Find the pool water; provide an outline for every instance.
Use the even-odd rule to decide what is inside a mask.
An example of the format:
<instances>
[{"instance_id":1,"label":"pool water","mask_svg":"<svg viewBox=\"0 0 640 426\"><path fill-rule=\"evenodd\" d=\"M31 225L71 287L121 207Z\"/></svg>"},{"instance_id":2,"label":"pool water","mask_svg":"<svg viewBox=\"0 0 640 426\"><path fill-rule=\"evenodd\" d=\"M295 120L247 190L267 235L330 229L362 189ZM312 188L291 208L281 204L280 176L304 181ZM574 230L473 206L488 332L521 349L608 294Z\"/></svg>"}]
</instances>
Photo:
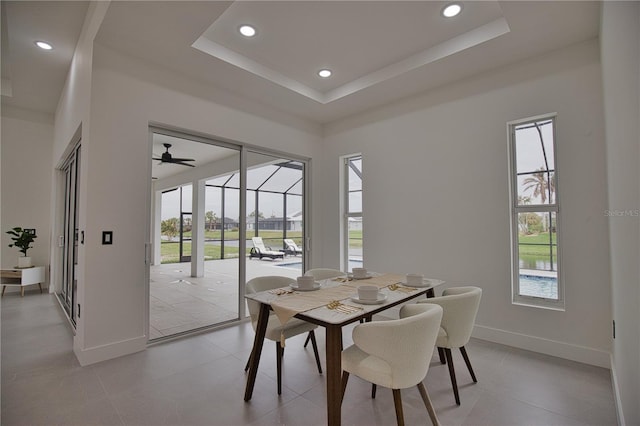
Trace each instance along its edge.
<instances>
[{"instance_id":1,"label":"pool water","mask_svg":"<svg viewBox=\"0 0 640 426\"><path fill-rule=\"evenodd\" d=\"M526 296L541 297L551 299L558 299L558 291L557 278L531 275L520 275L520 294Z\"/></svg>"}]
</instances>

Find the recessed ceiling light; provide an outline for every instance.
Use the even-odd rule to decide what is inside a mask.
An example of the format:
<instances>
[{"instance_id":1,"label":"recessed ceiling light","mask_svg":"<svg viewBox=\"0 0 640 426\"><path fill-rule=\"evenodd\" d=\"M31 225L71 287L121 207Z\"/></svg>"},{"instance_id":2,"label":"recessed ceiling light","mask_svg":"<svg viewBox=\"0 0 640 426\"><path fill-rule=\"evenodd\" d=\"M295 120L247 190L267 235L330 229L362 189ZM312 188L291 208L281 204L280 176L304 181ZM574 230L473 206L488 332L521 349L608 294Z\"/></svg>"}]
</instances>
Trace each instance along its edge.
<instances>
[{"instance_id":1,"label":"recessed ceiling light","mask_svg":"<svg viewBox=\"0 0 640 426\"><path fill-rule=\"evenodd\" d=\"M328 69L323 69L319 71L318 70L318 75L323 78L327 78L331 76L332 75L332 71Z\"/></svg>"},{"instance_id":2,"label":"recessed ceiling light","mask_svg":"<svg viewBox=\"0 0 640 426\"><path fill-rule=\"evenodd\" d=\"M453 17L457 15L461 12L462 8L461 4L453 3L448 5L442 10L442 15L445 17L449 18Z\"/></svg>"},{"instance_id":3,"label":"recessed ceiling light","mask_svg":"<svg viewBox=\"0 0 640 426\"><path fill-rule=\"evenodd\" d=\"M255 36L256 32L255 28L249 25L243 25L239 27L239 31L243 36L247 37L251 37Z\"/></svg>"},{"instance_id":4,"label":"recessed ceiling light","mask_svg":"<svg viewBox=\"0 0 640 426\"><path fill-rule=\"evenodd\" d=\"M42 41L37 41L36 40L35 45L44 50L52 50L53 48L54 47L50 44L46 42Z\"/></svg>"}]
</instances>

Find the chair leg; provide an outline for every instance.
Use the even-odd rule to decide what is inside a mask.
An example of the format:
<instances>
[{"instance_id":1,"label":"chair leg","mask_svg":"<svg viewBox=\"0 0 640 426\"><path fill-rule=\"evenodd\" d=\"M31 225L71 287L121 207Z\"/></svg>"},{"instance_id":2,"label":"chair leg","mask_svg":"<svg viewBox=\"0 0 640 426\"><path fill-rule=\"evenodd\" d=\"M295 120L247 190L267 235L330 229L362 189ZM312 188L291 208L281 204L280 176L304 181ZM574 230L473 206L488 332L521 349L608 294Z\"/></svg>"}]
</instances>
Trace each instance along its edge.
<instances>
[{"instance_id":1,"label":"chair leg","mask_svg":"<svg viewBox=\"0 0 640 426\"><path fill-rule=\"evenodd\" d=\"M457 405L460 405L460 401L457 384L454 365L453 366L452 354L451 349L447 348L443 348L445 353L448 366L453 389L456 402Z\"/></svg>"},{"instance_id":2,"label":"chair leg","mask_svg":"<svg viewBox=\"0 0 640 426\"><path fill-rule=\"evenodd\" d=\"M312 345L319 373L320 374L322 374L322 369L320 361L318 349L314 331L312 329L309 333L309 335Z\"/></svg>"},{"instance_id":3,"label":"chair leg","mask_svg":"<svg viewBox=\"0 0 640 426\"><path fill-rule=\"evenodd\" d=\"M306 339L304 344L303 347L306 348L311 339L311 332L309 332Z\"/></svg>"},{"instance_id":4,"label":"chair leg","mask_svg":"<svg viewBox=\"0 0 640 426\"><path fill-rule=\"evenodd\" d=\"M371 398L374 399L375 399L377 390L377 386L376 384L372 384L371 394ZM360 320L360 323L367 322L371 322L372 320L372 316L370 315Z\"/></svg>"},{"instance_id":5,"label":"chair leg","mask_svg":"<svg viewBox=\"0 0 640 426\"><path fill-rule=\"evenodd\" d=\"M345 371L343 371L342 376L341 387L342 385L341 396L341 404L343 400L346 390L347 383L349 378L349 372Z\"/></svg>"},{"instance_id":6,"label":"chair leg","mask_svg":"<svg viewBox=\"0 0 640 426\"><path fill-rule=\"evenodd\" d=\"M439 357L441 364L446 364L444 349L445 348L437 347L438 351Z\"/></svg>"},{"instance_id":7,"label":"chair leg","mask_svg":"<svg viewBox=\"0 0 640 426\"><path fill-rule=\"evenodd\" d=\"M282 367L283 349L285 349L281 346L280 342L276 342L276 349L277 371L277 387L278 395L281 395L282 391Z\"/></svg>"},{"instance_id":8,"label":"chair leg","mask_svg":"<svg viewBox=\"0 0 640 426\"><path fill-rule=\"evenodd\" d=\"M422 381L417 386L419 390L433 425L435 426L439 426L440 424L427 391Z\"/></svg>"},{"instance_id":9,"label":"chair leg","mask_svg":"<svg viewBox=\"0 0 640 426\"><path fill-rule=\"evenodd\" d=\"M474 383L478 383L472 367L468 356L466 350L464 346L460 347L460 349L463 356L465 362L472 378Z\"/></svg>"},{"instance_id":10,"label":"chair leg","mask_svg":"<svg viewBox=\"0 0 640 426\"><path fill-rule=\"evenodd\" d=\"M393 389L393 395L396 414L397 422L398 426L404 426L404 420L402 407L402 403L400 389Z\"/></svg>"}]
</instances>

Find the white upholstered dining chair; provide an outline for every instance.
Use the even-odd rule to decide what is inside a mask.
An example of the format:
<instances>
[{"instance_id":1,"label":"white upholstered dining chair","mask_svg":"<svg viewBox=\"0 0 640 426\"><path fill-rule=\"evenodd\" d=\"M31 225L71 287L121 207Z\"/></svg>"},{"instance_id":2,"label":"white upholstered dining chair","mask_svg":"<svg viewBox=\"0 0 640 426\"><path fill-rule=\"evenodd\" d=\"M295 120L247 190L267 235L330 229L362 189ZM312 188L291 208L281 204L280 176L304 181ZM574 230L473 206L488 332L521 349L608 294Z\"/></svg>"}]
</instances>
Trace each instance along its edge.
<instances>
[{"instance_id":1,"label":"white upholstered dining chair","mask_svg":"<svg viewBox=\"0 0 640 426\"><path fill-rule=\"evenodd\" d=\"M397 422L399 426L404 425L404 420L400 390L414 386L418 388L433 424L440 425L426 389L422 383L427 373L442 316L442 309L439 305L419 304L404 305L400 312L400 320L376 321L357 325L353 331L354 344L342 352L342 391L344 396L349 376L353 374L371 383L393 389L393 393Z\"/></svg>"},{"instance_id":2,"label":"white upholstered dining chair","mask_svg":"<svg viewBox=\"0 0 640 426\"><path fill-rule=\"evenodd\" d=\"M284 348L280 341L283 335L285 339L308 332L309 336L308 338L312 343L313 349L318 370L321 375L322 370L314 332L317 326L293 317L283 325L274 313L270 313L265 338L274 341L276 345L277 375L277 386L279 396L282 390L282 360L284 353ZM276 276L263 276L254 278L247 282L245 292L246 294L250 294L288 286L296 281L288 277ZM252 325L255 331L257 324L260 308L260 303L249 299L247 299ZM253 355L252 353L245 367L246 372L248 369Z\"/></svg>"},{"instance_id":3,"label":"white upholstered dining chair","mask_svg":"<svg viewBox=\"0 0 640 426\"><path fill-rule=\"evenodd\" d=\"M443 308L442 322L436 343L441 363L448 364L456 404L460 406L460 401L455 371L452 356L452 349L459 348L474 383L478 383L465 348L471 336L482 293L482 288L471 286L451 288L444 290L442 296L420 300L418 303L437 304Z\"/></svg>"},{"instance_id":4,"label":"white upholstered dining chair","mask_svg":"<svg viewBox=\"0 0 640 426\"><path fill-rule=\"evenodd\" d=\"M339 270L326 268L315 268L307 271L304 275L309 276L313 276L316 281L339 277L348 275L346 273Z\"/></svg>"}]
</instances>

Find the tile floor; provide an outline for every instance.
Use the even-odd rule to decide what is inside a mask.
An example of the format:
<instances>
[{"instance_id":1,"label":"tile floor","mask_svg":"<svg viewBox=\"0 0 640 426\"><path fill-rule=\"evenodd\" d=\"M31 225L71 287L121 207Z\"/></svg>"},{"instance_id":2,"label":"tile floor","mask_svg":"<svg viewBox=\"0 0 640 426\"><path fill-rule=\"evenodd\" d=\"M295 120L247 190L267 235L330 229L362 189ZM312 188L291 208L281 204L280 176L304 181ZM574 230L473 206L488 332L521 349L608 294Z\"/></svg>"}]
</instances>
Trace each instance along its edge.
<instances>
[{"instance_id":1,"label":"tile floor","mask_svg":"<svg viewBox=\"0 0 640 426\"><path fill-rule=\"evenodd\" d=\"M79 366L72 351L72 335L53 295L28 292L24 298L14 295L2 298L1 375L1 425L326 425L324 390L324 377L317 373L311 348L303 349L304 335L287 341L282 396L276 394L274 345L269 341L265 346L253 398L248 404L242 401L246 376L243 369L252 345L253 331L248 323L151 346L146 351L85 367ZM616 425L616 419L609 371L603 369L473 339L467 347L479 382L472 384L459 353L454 353L460 387L461 406L455 405L446 366L439 364L435 355L425 382L442 425ZM348 385L342 412L344 425L395 425L395 417L391 391L379 388L377 399L370 399L370 385L352 376ZM417 389L402 391L407 425L429 425L429 420ZM317 332L319 346L324 350L324 332ZM350 329L345 334L345 345L350 344Z\"/></svg>"}]
</instances>

